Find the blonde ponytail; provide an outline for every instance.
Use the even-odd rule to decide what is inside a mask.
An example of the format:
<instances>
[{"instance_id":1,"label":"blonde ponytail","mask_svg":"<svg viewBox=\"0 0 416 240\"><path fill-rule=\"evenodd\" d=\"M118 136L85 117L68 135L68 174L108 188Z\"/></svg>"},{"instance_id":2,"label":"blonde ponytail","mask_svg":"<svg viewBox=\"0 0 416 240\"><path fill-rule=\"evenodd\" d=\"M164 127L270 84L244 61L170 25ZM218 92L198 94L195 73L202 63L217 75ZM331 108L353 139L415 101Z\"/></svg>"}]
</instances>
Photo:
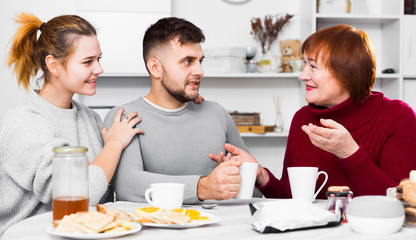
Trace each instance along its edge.
<instances>
[{"instance_id":1,"label":"blonde ponytail","mask_svg":"<svg viewBox=\"0 0 416 240\"><path fill-rule=\"evenodd\" d=\"M9 68L14 64L14 72L17 76L18 83L28 90L30 85L30 78L35 77L41 68L45 85L49 82L50 74L45 62L46 57L50 55L59 60L61 65L65 66L69 58L75 49L75 41L80 36L96 36L96 30L88 21L76 15L64 15L56 17L44 23L32 14L25 13L21 13L15 21L21 25L14 37L7 61ZM38 40L37 38L37 30L42 30Z\"/></svg>"},{"instance_id":2,"label":"blonde ponytail","mask_svg":"<svg viewBox=\"0 0 416 240\"><path fill-rule=\"evenodd\" d=\"M10 67L14 64L13 72L16 74L17 78L18 84L23 86L28 91L30 84L30 78L35 77L41 65L36 61L36 52L37 33L42 23L38 18L31 14L26 13L22 13L14 20L21 25L14 36L12 45L9 52L7 62L8 66Z\"/></svg>"}]
</instances>

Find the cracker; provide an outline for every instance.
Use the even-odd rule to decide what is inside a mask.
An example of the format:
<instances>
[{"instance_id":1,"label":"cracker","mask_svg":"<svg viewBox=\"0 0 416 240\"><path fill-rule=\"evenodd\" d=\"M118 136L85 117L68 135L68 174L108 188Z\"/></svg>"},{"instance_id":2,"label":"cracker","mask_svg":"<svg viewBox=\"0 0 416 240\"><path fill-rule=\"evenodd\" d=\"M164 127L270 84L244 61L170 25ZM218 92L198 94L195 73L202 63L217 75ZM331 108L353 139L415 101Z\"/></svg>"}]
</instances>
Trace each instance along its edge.
<instances>
[{"instance_id":1,"label":"cracker","mask_svg":"<svg viewBox=\"0 0 416 240\"><path fill-rule=\"evenodd\" d=\"M77 224L80 218L86 214L84 212L80 212L78 213L64 216L62 220L61 219L56 229L56 231L59 232L78 233L82 233L84 232Z\"/></svg>"},{"instance_id":2,"label":"cracker","mask_svg":"<svg viewBox=\"0 0 416 240\"><path fill-rule=\"evenodd\" d=\"M134 219L126 212L122 210L107 206L102 205L100 204L96 204L96 207L97 211L111 216L115 217L116 220L121 220L134 222Z\"/></svg>"},{"instance_id":3,"label":"cracker","mask_svg":"<svg viewBox=\"0 0 416 240\"><path fill-rule=\"evenodd\" d=\"M79 221L79 223L80 223L87 227L93 229L96 233L100 232L104 229L106 225L113 221L114 217L109 216L105 214L98 212L89 212L89 214L88 215L84 215Z\"/></svg>"},{"instance_id":4,"label":"cracker","mask_svg":"<svg viewBox=\"0 0 416 240\"><path fill-rule=\"evenodd\" d=\"M111 232L117 232L129 230L134 228L135 224L134 222L122 220L116 220L115 216L111 216L103 213L93 211L95 212L79 212L75 214L67 215L60 221L54 221L54 224L59 224L55 227L57 232L75 233L83 233L90 234L94 233Z\"/></svg>"},{"instance_id":5,"label":"cracker","mask_svg":"<svg viewBox=\"0 0 416 240\"><path fill-rule=\"evenodd\" d=\"M134 228L135 224L134 222L122 220L115 220L114 223L119 227L123 227L129 230Z\"/></svg>"},{"instance_id":6,"label":"cracker","mask_svg":"<svg viewBox=\"0 0 416 240\"><path fill-rule=\"evenodd\" d=\"M130 229L127 229L123 227L122 227L117 226L113 228L108 230L104 231L104 233L110 233L121 232L129 230Z\"/></svg>"},{"instance_id":7,"label":"cracker","mask_svg":"<svg viewBox=\"0 0 416 240\"><path fill-rule=\"evenodd\" d=\"M153 212L146 212L139 210L141 209L136 209L136 216L139 222L144 223L144 222L148 222L162 224L177 224L184 225L189 222L191 218L183 213L179 213L174 211L159 209L157 211Z\"/></svg>"}]
</instances>

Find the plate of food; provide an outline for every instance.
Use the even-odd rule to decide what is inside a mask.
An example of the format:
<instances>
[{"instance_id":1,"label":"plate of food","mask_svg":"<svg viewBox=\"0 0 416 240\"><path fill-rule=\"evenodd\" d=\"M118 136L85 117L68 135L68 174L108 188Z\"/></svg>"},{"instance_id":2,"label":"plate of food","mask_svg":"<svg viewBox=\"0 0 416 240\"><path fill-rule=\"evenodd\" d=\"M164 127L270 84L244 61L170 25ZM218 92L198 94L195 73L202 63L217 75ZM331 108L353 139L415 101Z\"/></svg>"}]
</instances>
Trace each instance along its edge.
<instances>
[{"instance_id":1,"label":"plate of food","mask_svg":"<svg viewBox=\"0 0 416 240\"><path fill-rule=\"evenodd\" d=\"M98 239L118 237L138 232L142 228L141 224L136 222L128 213L118 209L97 204L96 207L98 211L80 212L64 216L64 218L58 221L54 221L51 225L47 226L46 231L52 235L77 239Z\"/></svg>"},{"instance_id":2,"label":"plate of food","mask_svg":"<svg viewBox=\"0 0 416 240\"><path fill-rule=\"evenodd\" d=\"M143 207L145 208L136 209L134 217L136 217L138 222L140 222L143 226L165 228L192 228L212 224L219 222L219 218L211 214L193 209L180 209L166 210L154 207Z\"/></svg>"},{"instance_id":3,"label":"plate of food","mask_svg":"<svg viewBox=\"0 0 416 240\"><path fill-rule=\"evenodd\" d=\"M70 238L77 239L105 239L119 237L135 233L141 230L142 226L138 223L134 223L134 225L132 229L120 231L121 232L113 232L93 233L78 233L60 232L56 231L56 229L52 224L47 227L46 230L49 234L57 236Z\"/></svg>"}]
</instances>

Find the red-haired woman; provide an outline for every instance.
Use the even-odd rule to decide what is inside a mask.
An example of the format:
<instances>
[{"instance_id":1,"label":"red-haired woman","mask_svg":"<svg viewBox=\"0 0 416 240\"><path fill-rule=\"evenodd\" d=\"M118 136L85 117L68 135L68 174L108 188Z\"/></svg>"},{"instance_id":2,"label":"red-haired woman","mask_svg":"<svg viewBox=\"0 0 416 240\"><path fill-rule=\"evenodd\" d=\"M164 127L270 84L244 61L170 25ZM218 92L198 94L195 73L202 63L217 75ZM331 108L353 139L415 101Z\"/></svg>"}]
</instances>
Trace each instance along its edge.
<instances>
[{"instance_id":1,"label":"red-haired woman","mask_svg":"<svg viewBox=\"0 0 416 240\"><path fill-rule=\"evenodd\" d=\"M277 179L269 170L260 166L258 172L256 184L258 189L267 197L278 198L287 198L291 197L287 168L297 166L313 166L328 173L329 177L326 186L336 185L349 186L355 195L385 195L387 188L395 186L403 179L409 176L410 171L416 169L416 119L415 112L404 101L387 99L382 93L371 91L376 79L376 65L373 47L365 32L348 25L337 25L317 31L305 40L302 48L305 64L300 80L306 84L306 100L309 104L300 109L294 116L290 128L281 180ZM234 154L234 158L256 163L256 159L247 153L226 143L225 149ZM229 158L221 154L209 156L216 161L222 161ZM321 191L317 198L326 198L325 191ZM319 179L316 186L320 186L323 180Z\"/></svg>"},{"instance_id":2,"label":"red-haired woman","mask_svg":"<svg viewBox=\"0 0 416 240\"><path fill-rule=\"evenodd\" d=\"M129 143L134 135L144 132L138 128L133 128L140 120L135 113L130 113L121 121L123 109L116 113L112 127L108 131L104 127L101 131L101 119L96 113L72 99L73 94L94 95L96 91L96 80L103 71L99 62L101 51L94 27L81 17L73 15L58 16L44 23L32 14L21 13L16 20L21 25L14 37L8 57L8 65L13 66L19 83L28 91L30 84L30 78L35 77L39 69L42 69L44 82L41 89L30 91L25 102L8 112L4 120L0 134L0 234L12 224L26 218L52 209L52 187L51 183L53 148L63 146L83 146L88 148L87 156L90 161L89 170L89 204L93 205L105 197L109 183L112 178L122 151ZM37 40L38 31L42 32Z\"/></svg>"}]
</instances>

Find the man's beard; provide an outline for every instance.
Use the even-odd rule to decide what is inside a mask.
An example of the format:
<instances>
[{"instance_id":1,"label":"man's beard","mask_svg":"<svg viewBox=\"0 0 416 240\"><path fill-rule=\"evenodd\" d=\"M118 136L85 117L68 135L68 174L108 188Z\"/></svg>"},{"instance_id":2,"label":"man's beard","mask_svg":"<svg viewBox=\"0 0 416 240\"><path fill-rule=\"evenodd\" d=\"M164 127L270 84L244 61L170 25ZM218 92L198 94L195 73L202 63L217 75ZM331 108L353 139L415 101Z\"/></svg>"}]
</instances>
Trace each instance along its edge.
<instances>
[{"instance_id":1,"label":"man's beard","mask_svg":"<svg viewBox=\"0 0 416 240\"><path fill-rule=\"evenodd\" d=\"M187 95L184 89L180 89L180 88L171 84L169 84L169 76L165 70L163 74L163 80L162 78L161 84L168 93L175 99L180 102L184 102L193 101L198 98L198 94L194 96L191 96Z\"/></svg>"}]
</instances>

